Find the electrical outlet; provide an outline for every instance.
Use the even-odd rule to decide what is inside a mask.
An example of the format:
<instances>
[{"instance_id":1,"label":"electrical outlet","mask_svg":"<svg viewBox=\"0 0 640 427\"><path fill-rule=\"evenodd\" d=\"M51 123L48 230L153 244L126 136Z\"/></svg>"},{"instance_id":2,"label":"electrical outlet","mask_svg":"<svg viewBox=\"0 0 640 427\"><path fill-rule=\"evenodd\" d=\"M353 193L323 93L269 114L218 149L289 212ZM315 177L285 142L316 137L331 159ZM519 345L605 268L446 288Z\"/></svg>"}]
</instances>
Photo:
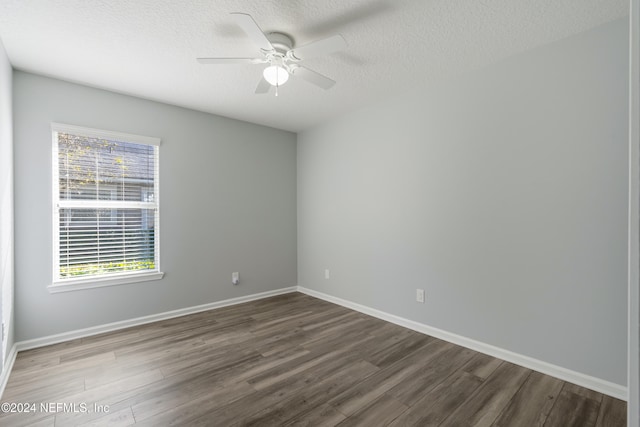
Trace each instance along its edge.
<instances>
[{"instance_id":1,"label":"electrical outlet","mask_svg":"<svg viewBox=\"0 0 640 427\"><path fill-rule=\"evenodd\" d=\"M239 272L233 272L232 275L232 284L234 285L238 285L239 281Z\"/></svg>"},{"instance_id":2,"label":"electrical outlet","mask_svg":"<svg viewBox=\"0 0 640 427\"><path fill-rule=\"evenodd\" d=\"M326 279L330 279L330 273L329 269L325 269L325 274L324 272L325 278Z\"/></svg>"},{"instance_id":3,"label":"electrical outlet","mask_svg":"<svg viewBox=\"0 0 640 427\"><path fill-rule=\"evenodd\" d=\"M416 301L422 303L426 302L425 301L425 291L422 289L416 289Z\"/></svg>"}]
</instances>

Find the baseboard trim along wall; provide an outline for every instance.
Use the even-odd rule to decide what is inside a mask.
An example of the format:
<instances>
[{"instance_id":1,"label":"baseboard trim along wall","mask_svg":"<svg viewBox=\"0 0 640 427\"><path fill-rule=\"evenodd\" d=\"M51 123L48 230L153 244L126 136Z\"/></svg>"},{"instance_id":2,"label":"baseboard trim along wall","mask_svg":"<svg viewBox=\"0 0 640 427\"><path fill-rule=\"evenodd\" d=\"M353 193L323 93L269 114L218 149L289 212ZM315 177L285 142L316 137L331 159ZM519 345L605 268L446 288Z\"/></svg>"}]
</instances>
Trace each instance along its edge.
<instances>
[{"instance_id":1,"label":"baseboard trim along wall","mask_svg":"<svg viewBox=\"0 0 640 427\"><path fill-rule=\"evenodd\" d=\"M130 319L63 333L35 339L17 342L17 350L21 351L95 335L102 333L114 331L130 327L183 316L196 313L266 298L297 291L297 287L291 287L238 297L191 307Z\"/></svg>"},{"instance_id":2,"label":"baseboard trim along wall","mask_svg":"<svg viewBox=\"0 0 640 427\"><path fill-rule=\"evenodd\" d=\"M0 376L0 398L3 393L18 352L71 340L90 336L186 315L261 299L297 291L407 328L428 335L537 371L590 389L623 400L627 401L627 388L623 386L577 372L468 338L359 304L306 288L297 286L279 289L166 312L97 326L15 343L6 359L5 368Z\"/></svg>"},{"instance_id":3,"label":"baseboard trim along wall","mask_svg":"<svg viewBox=\"0 0 640 427\"><path fill-rule=\"evenodd\" d=\"M623 386L561 367L523 355L436 328L346 300L303 287L298 286L297 290L302 293L384 320L430 336L486 354L557 378L622 400L627 400L627 388Z\"/></svg>"},{"instance_id":4,"label":"baseboard trim along wall","mask_svg":"<svg viewBox=\"0 0 640 427\"><path fill-rule=\"evenodd\" d=\"M0 397L2 396L8 381L10 372L11 372L17 355L17 345L14 343L9 353L6 358L3 370L0 375Z\"/></svg>"}]
</instances>

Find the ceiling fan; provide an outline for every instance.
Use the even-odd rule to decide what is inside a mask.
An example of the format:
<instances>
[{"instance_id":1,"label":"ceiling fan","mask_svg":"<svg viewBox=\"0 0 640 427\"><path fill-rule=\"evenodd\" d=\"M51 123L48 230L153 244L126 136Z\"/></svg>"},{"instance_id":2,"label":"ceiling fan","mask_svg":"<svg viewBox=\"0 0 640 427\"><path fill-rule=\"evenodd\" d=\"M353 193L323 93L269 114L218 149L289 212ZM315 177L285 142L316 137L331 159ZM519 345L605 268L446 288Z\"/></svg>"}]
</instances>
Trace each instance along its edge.
<instances>
[{"instance_id":1,"label":"ceiling fan","mask_svg":"<svg viewBox=\"0 0 640 427\"><path fill-rule=\"evenodd\" d=\"M303 60L313 57L329 54L347 48L347 43L341 35L336 35L309 43L303 46L295 48L292 38L283 33L275 32L265 34L249 14L239 13L231 13L237 23L259 49L262 55L256 58L196 58L200 64L269 64L263 71L263 76L256 88L255 93L260 94L268 93L272 87L276 87L276 97L278 88L287 81L290 75L300 78L323 89L329 89L337 82L321 74L298 64Z\"/></svg>"}]
</instances>

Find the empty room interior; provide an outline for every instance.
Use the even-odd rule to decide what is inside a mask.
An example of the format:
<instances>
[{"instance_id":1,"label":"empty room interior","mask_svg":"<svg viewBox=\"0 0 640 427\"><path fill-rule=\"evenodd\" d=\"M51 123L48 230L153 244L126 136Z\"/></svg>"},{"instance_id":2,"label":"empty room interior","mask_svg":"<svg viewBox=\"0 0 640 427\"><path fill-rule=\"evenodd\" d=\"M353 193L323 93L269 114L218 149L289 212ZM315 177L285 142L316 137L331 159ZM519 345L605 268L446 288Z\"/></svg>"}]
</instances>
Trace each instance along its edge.
<instances>
[{"instance_id":1,"label":"empty room interior","mask_svg":"<svg viewBox=\"0 0 640 427\"><path fill-rule=\"evenodd\" d=\"M640 215L639 0L285 0L112 0L0 0L0 308L1 326L0 425L219 426L622 426L639 427Z\"/></svg>"}]
</instances>

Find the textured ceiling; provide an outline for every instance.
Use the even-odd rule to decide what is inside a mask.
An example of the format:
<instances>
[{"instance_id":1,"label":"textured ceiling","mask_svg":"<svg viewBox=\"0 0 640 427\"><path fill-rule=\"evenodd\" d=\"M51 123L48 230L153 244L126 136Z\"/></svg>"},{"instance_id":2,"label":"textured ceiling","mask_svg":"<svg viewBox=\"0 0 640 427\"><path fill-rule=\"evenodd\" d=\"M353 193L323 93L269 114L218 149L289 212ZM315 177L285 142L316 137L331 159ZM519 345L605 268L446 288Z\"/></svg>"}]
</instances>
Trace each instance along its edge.
<instances>
[{"instance_id":1,"label":"textured ceiling","mask_svg":"<svg viewBox=\"0 0 640 427\"><path fill-rule=\"evenodd\" d=\"M119 92L292 131L307 129L348 111L393 94L491 63L513 54L590 29L628 14L628 0L182 0L0 0L0 37L15 68ZM305 61L304 65L338 81L332 89L325 91L298 79L292 79L280 88L280 96L253 94L263 68L257 65L200 65L195 57L230 56L256 56L256 49L230 16L231 11L251 14L265 32L276 31L291 34L297 46L339 33L343 35L349 46L346 51Z\"/></svg>"}]
</instances>

